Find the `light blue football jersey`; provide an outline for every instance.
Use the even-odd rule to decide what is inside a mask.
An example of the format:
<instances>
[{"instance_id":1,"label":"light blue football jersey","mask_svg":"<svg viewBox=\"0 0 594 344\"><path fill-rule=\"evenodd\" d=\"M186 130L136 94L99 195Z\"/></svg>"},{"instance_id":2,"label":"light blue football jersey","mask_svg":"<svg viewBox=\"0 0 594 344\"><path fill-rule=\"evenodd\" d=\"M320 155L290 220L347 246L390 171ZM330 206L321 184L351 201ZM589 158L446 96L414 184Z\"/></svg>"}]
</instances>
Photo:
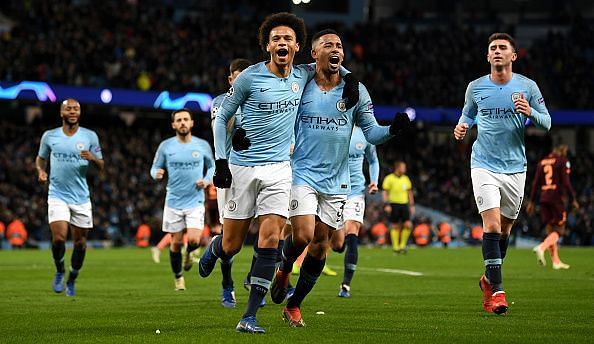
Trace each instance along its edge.
<instances>
[{"instance_id":1,"label":"light blue football jersey","mask_svg":"<svg viewBox=\"0 0 594 344\"><path fill-rule=\"evenodd\" d=\"M538 127L545 130L549 130L551 126L551 119L540 91L535 82L520 74L514 73L511 80L505 84L497 84L490 80L490 75L486 75L469 83L466 91L464 107L458 123L467 123L471 128L476 119L478 135L472 147L471 162L471 168L483 168L496 173L512 174L526 171L527 165L524 140L526 116L516 111L513 100L522 95L529 103L532 109L530 120Z\"/></svg>"},{"instance_id":2,"label":"light blue football jersey","mask_svg":"<svg viewBox=\"0 0 594 344\"><path fill-rule=\"evenodd\" d=\"M370 182L373 183L378 184L379 176L379 162L377 154L376 147L368 142L367 141L362 131L359 127L355 127L351 137L349 152L349 163L348 165L350 173L351 192L348 197L364 195L366 188L366 182L363 170L363 164L364 160L366 158L369 166Z\"/></svg>"},{"instance_id":3,"label":"light blue football jersey","mask_svg":"<svg viewBox=\"0 0 594 344\"><path fill-rule=\"evenodd\" d=\"M208 142L199 138L192 136L191 142L187 143L182 143L175 137L164 140L159 146L155 155L150 172L153 179L155 179L157 169L166 169L168 179L165 205L171 208L180 210L193 208L204 202L205 197L204 189L198 189L196 185L197 180L204 179L208 185L214 173L214 160L212 154L212 150ZM203 171L206 167L206 173Z\"/></svg>"},{"instance_id":4,"label":"light blue football jersey","mask_svg":"<svg viewBox=\"0 0 594 344\"><path fill-rule=\"evenodd\" d=\"M314 67L310 65L294 65L288 77L282 78L271 73L268 69L265 62L260 62L247 68L239 74L222 103L215 120L215 159L227 159L225 144L227 136L226 127L228 121L241 105L242 114L241 124L251 142L251 146L247 149L240 152L231 149L229 162L236 165L253 166L291 160L289 154L292 133L299 103L305 86L315 73Z\"/></svg>"},{"instance_id":5,"label":"light blue football jersey","mask_svg":"<svg viewBox=\"0 0 594 344\"><path fill-rule=\"evenodd\" d=\"M353 126L359 126L369 142L380 144L391 138L388 126L379 126L373 114L373 105L367 89L359 83L359 101L353 108L346 110L344 102L341 98L344 85L344 81L330 91L322 91L314 80L308 84L302 97L297 120L295 124L295 147L291 161L293 170L293 185L307 185L321 193L334 195L343 194L347 195L351 192L349 168L349 148Z\"/></svg>"},{"instance_id":6,"label":"light blue football jersey","mask_svg":"<svg viewBox=\"0 0 594 344\"><path fill-rule=\"evenodd\" d=\"M86 179L86 175L90 161L84 159L80 156L80 152L84 150L88 150L98 159L103 160L102 153L97 134L93 131L80 126L73 136L67 136L61 127L46 131L42 136L38 156L47 161L49 156L50 169L48 198L53 198L61 200L69 204L83 204L90 201L89 189Z\"/></svg>"}]
</instances>

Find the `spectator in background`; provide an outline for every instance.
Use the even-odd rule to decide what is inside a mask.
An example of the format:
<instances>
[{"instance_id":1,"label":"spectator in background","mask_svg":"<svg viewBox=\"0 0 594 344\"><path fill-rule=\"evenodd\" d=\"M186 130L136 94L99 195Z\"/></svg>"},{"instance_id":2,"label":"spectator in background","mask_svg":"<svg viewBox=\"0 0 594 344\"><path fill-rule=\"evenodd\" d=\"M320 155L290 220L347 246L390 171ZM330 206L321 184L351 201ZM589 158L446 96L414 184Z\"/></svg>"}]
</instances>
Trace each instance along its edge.
<instances>
[{"instance_id":1,"label":"spectator in background","mask_svg":"<svg viewBox=\"0 0 594 344\"><path fill-rule=\"evenodd\" d=\"M6 236L7 240L13 248L18 249L23 248L28 238L28 234L24 224L20 219L14 217L12 221L9 224L6 231Z\"/></svg>"},{"instance_id":2,"label":"spectator in background","mask_svg":"<svg viewBox=\"0 0 594 344\"><path fill-rule=\"evenodd\" d=\"M431 233L432 233L431 229L430 224L425 221L427 220L424 220L418 224L417 225L414 229L413 235L415 243L417 246L422 247L428 246L431 242Z\"/></svg>"},{"instance_id":3,"label":"spectator in background","mask_svg":"<svg viewBox=\"0 0 594 344\"><path fill-rule=\"evenodd\" d=\"M3 241L5 237L5 233L6 227L3 221L0 220L0 250L2 247L2 241Z\"/></svg>"},{"instance_id":4,"label":"spectator in background","mask_svg":"<svg viewBox=\"0 0 594 344\"><path fill-rule=\"evenodd\" d=\"M442 244L444 248L447 248L450 243L451 243L452 237L452 230L451 225L447 222L442 222L438 224L438 238L439 240Z\"/></svg>"},{"instance_id":5,"label":"spectator in background","mask_svg":"<svg viewBox=\"0 0 594 344\"><path fill-rule=\"evenodd\" d=\"M137 228L136 237L136 246L142 248L144 248L149 247L150 243L151 230L147 223L143 223Z\"/></svg>"}]
</instances>

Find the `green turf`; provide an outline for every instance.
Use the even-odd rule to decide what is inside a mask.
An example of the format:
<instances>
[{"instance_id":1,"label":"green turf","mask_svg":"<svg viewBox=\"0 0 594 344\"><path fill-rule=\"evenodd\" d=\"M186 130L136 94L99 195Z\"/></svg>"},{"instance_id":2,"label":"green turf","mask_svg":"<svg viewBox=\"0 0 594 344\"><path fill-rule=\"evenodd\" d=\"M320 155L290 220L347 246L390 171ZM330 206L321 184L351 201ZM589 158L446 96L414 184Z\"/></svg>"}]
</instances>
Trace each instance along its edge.
<instances>
[{"instance_id":1,"label":"green turf","mask_svg":"<svg viewBox=\"0 0 594 344\"><path fill-rule=\"evenodd\" d=\"M161 264L153 264L148 250L130 249L89 250L77 286L77 297L71 298L50 291L54 270L50 251L0 251L0 343L69 343L96 342L231 343L297 343L301 342L342 343L374 342L379 343L413 342L484 343L546 343L591 342L594 332L594 249L562 248L561 253L564 260L573 266L569 271L556 271L536 265L533 253L528 250L510 249L503 269L510 310L504 317L483 313L478 282L482 269L480 248L454 249L413 249L406 255L394 256L390 250L362 248L350 299L337 298L341 275L334 277L322 276L312 294L305 300L302 309L307 328L291 329L281 319L281 307L270 303L258 313L258 321L269 333L259 336L235 333L234 328L244 310L247 294L241 285L251 257L251 248L247 247L236 257L234 273L239 308L230 310L220 306L220 269L216 269L211 277L204 279L198 277L195 268L186 274L186 292L175 292L167 253L163 254ZM329 258L330 266L341 272L343 256L332 253ZM405 275L392 270L420 271L422 276Z\"/></svg>"}]
</instances>

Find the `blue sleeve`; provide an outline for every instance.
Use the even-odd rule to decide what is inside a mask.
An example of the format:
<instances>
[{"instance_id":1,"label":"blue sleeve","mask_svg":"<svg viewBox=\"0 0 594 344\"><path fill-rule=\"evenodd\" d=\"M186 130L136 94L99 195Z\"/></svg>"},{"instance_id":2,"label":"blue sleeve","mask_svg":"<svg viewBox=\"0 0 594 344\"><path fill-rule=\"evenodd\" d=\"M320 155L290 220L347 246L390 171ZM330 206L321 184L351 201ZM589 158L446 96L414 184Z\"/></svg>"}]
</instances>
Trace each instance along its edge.
<instances>
[{"instance_id":1,"label":"blue sleeve","mask_svg":"<svg viewBox=\"0 0 594 344\"><path fill-rule=\"evenodd\" d=\"M165 167L166 161L164 149L164 143L161 143L158 148L154 158L152 166L150 172L151 177L155 180L156 180L156 175L157 169L164 169Z\"/></svg>"},{"instance_id":2,"label":"blue sleeve","mask_svg":"<svg viewBox=\"0 0 594 344\"><path fill-rule=\"evenodd\" d=\"M103 159L102 152L97 134L94 132L92 132L91 135L89 150L97 159L101 160Z\"/></svg>"},{"instance_id":3,"label":"blue sleeve","mask_svg":"<svg viewBox=\"0 0 594 344\"><path fill-rule=\"evenodd\" d=\"M220 108L221 103L224 98L224 94L220 94L222 95L219 95L212 100L211 107L211 111L210 109L211 115L211 119L213 122L216 117L216 113L217 113L219 108Z\"/></svg>"},{"instance_id":4,"label":"blue sleeve","mask_svg":"<svg viewBox=\"0 0 594 344\"><path fill-rule=\"evenodd\" d=\"M530 95L529 104L532 109L530 118L533 123L538 127L545 130L550 130L551 126L551 118L549 113L545 105L544 99L536 83L532 82L529 86Z\"/></svg>"},{"instance_id":5,"label":"blue sleeve","mask_svg":"<svg viewBox=\"0 0 594 344\"><path fill-rule=\"evenodd\" d=\"M466 90L464 105L462 111L462 113L458 121L458 124L464 123L468 124L469 128L473 126L477 115L478 107L472 96L472 92L474 87L474 82L470 82Z\"/></svg>"},{"instance_id":6,"label":"blue sleeve","mask_svg":"<svg viewBox=\"0 0 594 344\"><path fill-rule=\"evenodd\" d=\"M359 83L359 101L353 111L354 119L354 123L361 128L366 139L370 143L374 145L378 145L387 141L392 137L389 132L389 126L380 126L375 118L371 98L366 88L363 84Z\"/></svg>"},{"instance_id":7,"label":"blue sleeve","mask_svg":"<svg viewBox=\"0 0 594 344\"><path fill-rule=\"evenodd\" d=\"M214 123L214 137L215 159L228 159L226 150L227 134L227 124L231 117L233 117L240 106L250 94L251 78L251 73L242 72L235 80L234 84L227 93L216 115Z\"/></svg>"},{"instance_id":8,"label":"blue sleeve","mask_svg":"<svg viewBox=\"0 0 594 344\"><path fill-rule=\"evenodd\" d=\"M204 178L208 185L211 182L215 169L214 159L212 154L212 150L210 146L207 142L203 143L204 158L204 162L206 169L207 169Z\"/></svg>"},{"instance_id":9,"label":"blue sleeve","mask_svg":"<svg viewBox=\"0 0 594 344\"><path fill-rule=\"evenodd\" d=\"M38 156L46 160L48 159L50 152L50 147L48 141L47 143L48 137L48 133L46 130L42 136L41 140L40 141L40 145L39 149Z\"/></svg>"},{"instance_id":10,"label":"blue sleeve","mask_svg":"<svg viewBox=\"0 0 594 344\"><path fill-rule=\"evenodd\" d=\"M373 144L368 144L365 151L365 158L367 159L369 166L370 182L373 183L378 184L379 180L379 169L380 171L379 160L377 154L376 148Z\"/></svg>"}]
</instances>

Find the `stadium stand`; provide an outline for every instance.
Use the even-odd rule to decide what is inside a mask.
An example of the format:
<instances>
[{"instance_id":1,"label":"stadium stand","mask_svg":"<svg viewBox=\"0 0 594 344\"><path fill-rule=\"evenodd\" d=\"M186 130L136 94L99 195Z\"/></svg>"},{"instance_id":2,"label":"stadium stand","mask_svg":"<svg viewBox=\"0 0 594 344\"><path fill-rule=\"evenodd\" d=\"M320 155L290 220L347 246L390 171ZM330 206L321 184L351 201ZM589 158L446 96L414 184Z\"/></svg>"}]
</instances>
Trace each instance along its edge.
<instances>
[{"instance_id":1,"label":"stadium stand","mask_svg":"<svg viewBox=\"0 0 594 344\"><path fill-rule=\"evenodd\" d=\"M0 3L0 81L38 80L61 84L146 90L195 91L217 94L225 90L228 61L239 56L256 61L263 59L255 35L257 24L267 14L278 10L271 1L258 2L217 0L216 16L211 1L200 2L184 1L174 8L169 1L105 1L98 7L90 1L12 1ZM346 64L369 88L375 104L400 106L461 107L466 83L485 73L485 63L475 57L485 54L485 33L451 22L440 22L441 27L434 27L413 15L406 23L389 20L339 27L347 48ZM95 229L90 238L112 240L119 244L132 242L135 229L142 223L150 223L152 228L159 228L165 186L151 182L148 172L156 145L170 133L162 120L141 118L128 127L104 108L94 108L94 116L87 117L84 103L82 125L96 130L101 140L106 159L106 176L89 175L89 182L95 207ZM437 142L429 131L436 129L448 138L451 127L428 128L419 123L413 134L378 148L384 174L395 159L407 160L418 203L469 221L478 221L472 194L468 165L471 146L448 139ZM528 75L540 85L549 109L593 109L594 52L591 42L594 31L591 21L574 14L561 31L550 30L519 49L520 58L514 66L515 71ZM22 220L29 232L29 237L39 241L47 240L49 235L46 219L46 191L36 183L34 162L42 130L58 126L56 107L30 124L13 116L0 117L0 221L7 223L6 214L10 211ZM583 147L569 156L573 166L572 181L582 208L568 218L568 243L592 244L594 201L592 176L594 152ZM532 176L534 165L550 148L549 138L527 137L528 176ZM524 234L537 236L541 227L536 218L527 219L522 215L517 226ZM384 218L380 205L370 202L365 227L369 229ZM193 134L211 140L209 122L206 115ZM1 112L22 113L24 105L4 102ZM299 59L309 62L306 48ZM142 108L133 110L142 115ZM100 120L96 114L104 112Z\"/></svg>"}]
</instances>

